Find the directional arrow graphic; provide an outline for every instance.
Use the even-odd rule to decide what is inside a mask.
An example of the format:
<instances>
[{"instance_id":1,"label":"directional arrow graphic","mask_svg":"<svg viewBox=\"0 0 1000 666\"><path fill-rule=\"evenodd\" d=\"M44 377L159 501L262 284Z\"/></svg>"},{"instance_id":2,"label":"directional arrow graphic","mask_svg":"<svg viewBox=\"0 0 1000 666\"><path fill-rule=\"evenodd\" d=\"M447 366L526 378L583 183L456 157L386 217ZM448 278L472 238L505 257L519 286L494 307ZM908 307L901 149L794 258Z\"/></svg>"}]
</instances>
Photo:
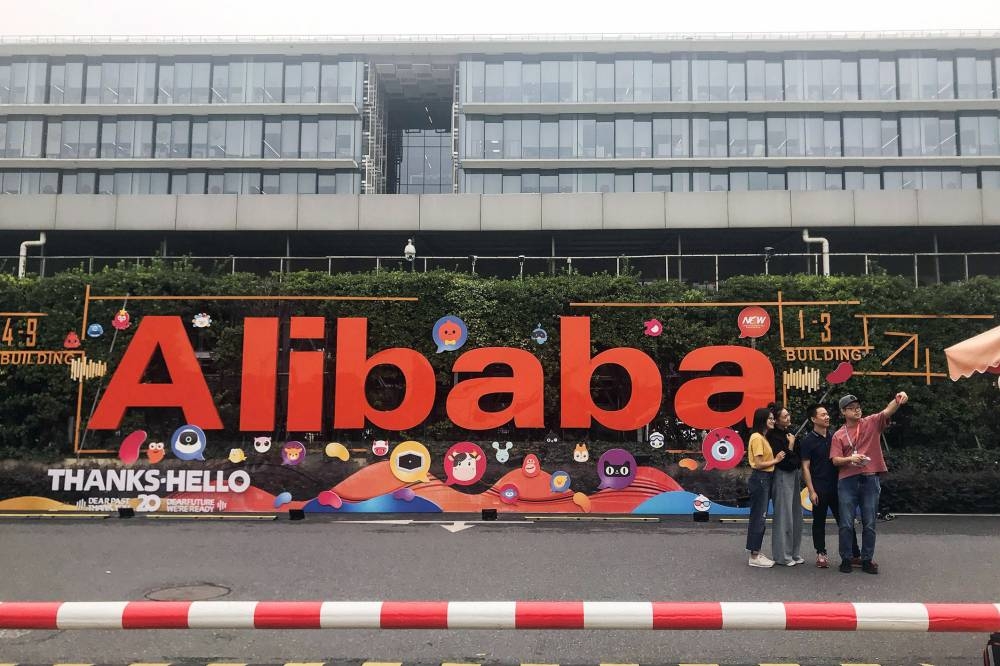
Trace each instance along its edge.
<instances>
[{"instance_id":1,"label":"directional arrow graphic","mask_svg":"<svg viewBox=\"0 0 1000 666\"><path fill-rule=\"evenodd\" d=\"M442 527L450 532L455 533L472 527L474 526L462 521L457 521L450 524L441 524L441 528Z\"/></svg>"}]
</instances>

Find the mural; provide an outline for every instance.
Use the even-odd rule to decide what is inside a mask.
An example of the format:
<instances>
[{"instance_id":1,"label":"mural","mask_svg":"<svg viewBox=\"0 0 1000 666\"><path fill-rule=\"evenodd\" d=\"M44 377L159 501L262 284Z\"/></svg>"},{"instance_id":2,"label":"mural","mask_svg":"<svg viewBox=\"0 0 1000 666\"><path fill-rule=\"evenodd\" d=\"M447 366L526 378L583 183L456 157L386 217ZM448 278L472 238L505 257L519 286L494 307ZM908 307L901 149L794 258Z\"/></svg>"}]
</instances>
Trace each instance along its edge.
<instances>
[{"instance_id":1,"label":"mural","mask_svg":"<svg viewBox=\"0 0 1000 666\"><path fill-rule=\"evenodd\" d=\"M297 509L318 513L497 511L659 514L710 512L717 515L747 514L735 501L687 491L661 462L669 455L674 473L726 474L745 460L744 440L739 431L750 424L754 408L796 391L812 394L846 383L854 376L916 377L928 383L948 376L932 363L932 350L921 346L916 318L993 319L990 315L863 314L854 316L855 342L833 345L836 307L852 301L778 301L762 303L570 303L594 311L610 306L638 308L644 317L631 345L594 347L590 316L563 316L549 334L539 322L526 338L526 348L475 346L476 331L452 313L428 323L436 353L453 353L451 386L446 386L422 353L402 346L369 352L365 317L247 316L243 321L239 413L221 413L192 341L214 324L211 315L178 304L178 315L142 314L142 296L112 311L111 326L125 352L114 366L88 359L88 345L106 344L102 325L87 321L91 303L103 300L86 292L79 332L70 330L61 349L37 350L38 331L46 313L6 313L0 366L68 365L67 380L78 384L73 446L80 462L39 470L37 495L0 494L0 511L109 511L128 506L139 512L270 512ZM667 374L639 347L671 333L654 315L666 308L739 308L731 336L745 342L690 349ZM1000 328L950 349L949 362L966 363L952 377L1000 368ZM423 425L437 401L443 404L449 421L466 432L466 438L433 448L406 433ZM365 384L376 366L391 366L406 384L398 405L374 405ZM628 379L629 395L613 408L596 402L592 380L601 366L616 366ZM663 400L672 400L677 422L695 434L687 448L667 449L666 424L658 418ZM559 385L544 386L541 360L531 351L551 340L559 348ZM566 434L594 428L636 433L633 450ZM858 371L853 365L875 353L873 322L892 327L880 336L899 346L879 360L878 370ZM179 416L172 429L124 428L149 410L171 410ZM776 325L783 368L779 376L771 359L755 347ZM558 423L545 422L543 405L546 393L559 399ZM536 441L510 441L510 427L548 432ZM237 429L243 441L212 442L213 432ZM101 381L90 409L84 409L85 386ZM103 442L120 437L114 446L86 448L87 437ZM90 460L91 456L117 456L117 466ZM505 395L500 408L486 409L484 401ZM675 380L684 373L686 380L665 391L664 380ZM289 388L281 395L275 385L286 375ZM345 434L341 442L322 436L332 430ZM486 373L486 369L505 366L506 374ZM294 344L279 345L282 330ZM976 363L985 344L990 358Z\"/></svg>"}]
</instances>

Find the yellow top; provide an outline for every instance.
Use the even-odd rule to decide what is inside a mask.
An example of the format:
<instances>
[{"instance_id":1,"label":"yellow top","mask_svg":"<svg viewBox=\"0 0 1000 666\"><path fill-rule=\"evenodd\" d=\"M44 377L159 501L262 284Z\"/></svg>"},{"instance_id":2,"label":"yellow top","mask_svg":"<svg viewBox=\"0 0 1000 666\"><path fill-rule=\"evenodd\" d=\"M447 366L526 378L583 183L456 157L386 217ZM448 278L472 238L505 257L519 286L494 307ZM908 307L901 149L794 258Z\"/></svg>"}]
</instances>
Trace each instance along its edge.
<instances>
[{"instance_id":1,"label":"yellow top","mask_svg":"<svg viewBox=\"0 0 1000 666\"><path fill-rule=\"evenodd\" d=\"M753 469L758 469L757 460L757 456L763 456L764 459L771 459L774 457L772 449L769 443L765 437L758 433L753 433L749 439L748 448L748 462ZM760 469L764 472L773 472L774 466Z\"/></svg>"}]
</instances>

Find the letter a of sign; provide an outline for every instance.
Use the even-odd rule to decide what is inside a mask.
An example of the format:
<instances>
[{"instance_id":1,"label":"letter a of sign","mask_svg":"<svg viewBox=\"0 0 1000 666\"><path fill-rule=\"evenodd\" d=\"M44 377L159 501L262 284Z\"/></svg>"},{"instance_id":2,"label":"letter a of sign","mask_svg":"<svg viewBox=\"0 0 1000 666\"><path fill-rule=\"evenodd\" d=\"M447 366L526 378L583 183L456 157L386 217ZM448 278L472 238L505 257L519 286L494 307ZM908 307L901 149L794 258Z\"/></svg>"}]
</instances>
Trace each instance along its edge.
<instances>
[{"instance_id":1,"label":"letter a of sign","mask_svg":"<svg viewBox=\"0 0 1000 666\"><path fill-rule=\"evenodd\" d=\"M180 407L187 423L196 424L204 429L222 429L222 423L188 337L181 316L145 316L141 320L133 338L121 360L88 426L92 430L106 430L118 428L126 410L139 407ZM142 378L157 349L161 351L171 381L167 383L143 383Z\"/></svg>"},{"instance_id":2,"label":"letter a of sign","mask_svg":"<svg viewBox=\"0 0 1000 666\"><path fill-rule=\"evenodd\" d=\"M675 395L674 405L678 419L693 428L710 430L721 427L728 427L742 420L752 426L754 408L766 405L775 399L774 369L768 358L759 351L741 346L710 346L693 350L682 359L678 369L683 372L711 372L718 364L729 363L739 365L742 375L730 376L716 375L689 380L680 386ZM742 394L741 402L732 410L723 412L715 410L707 403L711 396L724 393Z\"/></svg>"}]
</instances>

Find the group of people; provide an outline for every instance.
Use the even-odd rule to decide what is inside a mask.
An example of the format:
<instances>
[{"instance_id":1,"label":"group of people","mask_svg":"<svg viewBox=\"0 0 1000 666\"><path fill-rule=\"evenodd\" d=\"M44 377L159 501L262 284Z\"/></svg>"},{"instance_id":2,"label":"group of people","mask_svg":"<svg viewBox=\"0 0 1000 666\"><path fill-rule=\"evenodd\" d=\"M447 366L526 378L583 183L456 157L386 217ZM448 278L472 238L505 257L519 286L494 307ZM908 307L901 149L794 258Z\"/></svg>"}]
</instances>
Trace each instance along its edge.
<instances>
[{"instance_id":1,"label":"group of people","mask_svg":"<svg viewBox=\"0 0 1000 666\"><path fill-rule=\"evenodd\" d=\"M829 568L825 526L828 511L832 512L839 529L839 571L850 574L857 565L866 573L877 574L880 566L874 560L877 510L881 488L879 475L887 471L881 444L881 436L892 416L909 399L905 392L899 392L883 410L864 417L859 399L853 395L845 395L837 403L845 424L833 433L830 415L825 405L815 404L807 408L811 429L799 438L792 430L791 414L784 407L774 404L755 410L747 451L752 472L748 483L751 504L746 546L751 567L770 568L776 564L791 567L806 562L801 555L803 514L800 497L804 481L812 506L812 533L817 568ZM769 504L773 502L772 558L761 553ZM854 516L860 508L862 528L860 549L854 525Z\"/></svg>"}]
</instances>

